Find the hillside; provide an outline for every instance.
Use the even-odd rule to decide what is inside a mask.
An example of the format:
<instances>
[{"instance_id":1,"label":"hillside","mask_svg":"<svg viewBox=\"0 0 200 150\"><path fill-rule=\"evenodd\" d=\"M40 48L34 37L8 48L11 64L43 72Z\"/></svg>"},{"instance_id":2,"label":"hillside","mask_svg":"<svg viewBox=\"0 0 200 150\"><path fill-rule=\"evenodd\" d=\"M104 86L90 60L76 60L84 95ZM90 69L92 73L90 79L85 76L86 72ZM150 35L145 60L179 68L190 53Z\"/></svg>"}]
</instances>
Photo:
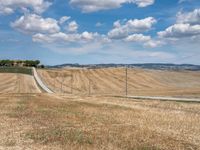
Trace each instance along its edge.
<instances>
[{"instance_id":1,"label":"hillside","mask_svg":"<svg viewBox=\"0 0 200 150\"><path fill-rule=\"evenodd\" d=\"M94 94L100 95L104 94L119 95L125 95L126 79L125 69L121 68L108 68L106 69L89 69L91 70L83 69L56 69L38 70L39 73L44 82L54 91L58 93L75 94L79 94L83 95ZM158 70L136 69L128 69L128 95L132 95L155 96L171 96L196 97L200 97L200 72L198 71L195 72L191 71L170 71Z\"/></svg>"}]
</instances>

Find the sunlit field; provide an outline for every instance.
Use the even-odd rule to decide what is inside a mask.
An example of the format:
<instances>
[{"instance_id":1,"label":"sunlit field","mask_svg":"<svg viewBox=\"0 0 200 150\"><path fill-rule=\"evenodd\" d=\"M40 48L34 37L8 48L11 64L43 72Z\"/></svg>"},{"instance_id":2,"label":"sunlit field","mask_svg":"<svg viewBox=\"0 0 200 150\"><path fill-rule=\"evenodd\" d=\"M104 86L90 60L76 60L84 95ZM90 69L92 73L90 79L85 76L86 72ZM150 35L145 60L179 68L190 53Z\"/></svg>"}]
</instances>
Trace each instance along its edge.
<instances>
[{"instance_id":1,"label":"sunlit field","mask_svg":"<svg viewBox=\"0 0 200 150\"><path fill-rule=\"evenodd\" d=\"M113 95L122 96L126 95L126 85L127 87L127 94L130 96L161 96L184 97L200 97L200 71L181 71L153 70L129 68L127 72L127 79L126 76L126 72L125 68L108 68L104 69L44 69L37 70L43 81L54 91L57 93L71 94L82 95Z\"/></svg>"},{"instance_id":2,"label":"sunlit field","mask_svg":"<svg viewBox=\"0 0 200 150\"><path fill-rule=\"evenodd\" d=\"M0 135L1 133L0 140L1 149L114 149L136 149L140 150L169 149L175 150L180 149L199 149L200 145L199 136L200 129L199 125L200 121L200 105L193 103L164 102L158 101L147 101L130 99L107 97L61 97L56 95L38 94L15 94L11 95L5 94L1 94L0 99L0 120L1 124Z\"/></svg>"},{"instance_id":3,"label":"sunlit field","mask_svg":"<svg viewBox=\"0 0 200 150\"><path fill-rule=\"evenodd\" d=\"M113 150L120 149L152 150L167 149L165 150L190 149L200 149L200 125L200 104L192 102L164 101L126 98L124 94L124 81L125 79L123 69L118 69L90 70L90 79L88 79L87 70L74 70L72 75L70 70L56 70L39 70L40 76L48 86L55 90L55 94L47 94L39 88L33 77L29 75L5 73L1 74L0 91L0 120L1 124L0 133L0 149L7 149L11 150L22 149L59 149L105 149ZM143 95L164 96L174 96L198 98L199 82L194 82L199 80L199 72L172 72L141 70L129 70L128 83L129 94L138 95ZM171 75L167 77L163 77L163 73ZM174 92L170 92L170 89L178 89ZM89 92L88 89L89 81L91 88ZM66 79L62 86L60 82ZM135 72L141 75L136 76Z\"/></svg>"}]
</instances>

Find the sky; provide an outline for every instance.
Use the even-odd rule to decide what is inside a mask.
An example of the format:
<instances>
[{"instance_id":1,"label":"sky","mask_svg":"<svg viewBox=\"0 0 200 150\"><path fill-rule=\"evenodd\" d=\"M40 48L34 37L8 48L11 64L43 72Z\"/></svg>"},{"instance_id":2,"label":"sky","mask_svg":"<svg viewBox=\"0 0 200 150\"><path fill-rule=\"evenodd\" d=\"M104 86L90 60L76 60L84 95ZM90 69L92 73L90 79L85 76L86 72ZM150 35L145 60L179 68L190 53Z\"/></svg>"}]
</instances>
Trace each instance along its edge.
<instances>
[{"instance_id":1,"label":"sky","mask_svg":"<svg viewBox=\"0 0 200 150\"><path fill-rule=\"evenodd\" d=\"M44 65L53 65L67 63L91 64L108 63L164 63L187 64L200 64L200 0L5 0L0 0L0 59L39 59Z\"/></svg>"}]
</instances>

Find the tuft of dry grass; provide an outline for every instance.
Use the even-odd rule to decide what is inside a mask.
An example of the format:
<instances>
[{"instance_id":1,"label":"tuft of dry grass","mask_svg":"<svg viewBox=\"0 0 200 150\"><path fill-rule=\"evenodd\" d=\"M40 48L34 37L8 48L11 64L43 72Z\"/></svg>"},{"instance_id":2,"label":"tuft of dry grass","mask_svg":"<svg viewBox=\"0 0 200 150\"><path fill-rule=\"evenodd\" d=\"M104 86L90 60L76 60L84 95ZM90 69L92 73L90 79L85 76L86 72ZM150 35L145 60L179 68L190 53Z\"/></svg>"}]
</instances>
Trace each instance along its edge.
<instances>
[{"instance_id":1,"label":"tuft of dry grass","mask_svg":"<svg viewBox=\"0 0 200 150\"><path fill-rule=\"evenodd\" d=\"M10 141L9 139L5 142L5 146L8 147L14 147L16 145L16 141L12 139Z\"/></svg>"},{"instance_id":2,"label":"tuft of dry grass","mask_svg":"<svg viewBox=\"0 0 200 150\"><path fill-rule=\"evenodd\" d=\"M36 142L44 144L55 143L63 145L66 145L70 143L84 145L86 144L87 145L93 144L93 139L90 137L89 137L88 133L85 133L81 130L72 128L68 128L59 126L55 127L57 126L45 129L41 129L35 130L32 132L26 134L27 137L32 139Z\"/></svg>"}]
</instances>

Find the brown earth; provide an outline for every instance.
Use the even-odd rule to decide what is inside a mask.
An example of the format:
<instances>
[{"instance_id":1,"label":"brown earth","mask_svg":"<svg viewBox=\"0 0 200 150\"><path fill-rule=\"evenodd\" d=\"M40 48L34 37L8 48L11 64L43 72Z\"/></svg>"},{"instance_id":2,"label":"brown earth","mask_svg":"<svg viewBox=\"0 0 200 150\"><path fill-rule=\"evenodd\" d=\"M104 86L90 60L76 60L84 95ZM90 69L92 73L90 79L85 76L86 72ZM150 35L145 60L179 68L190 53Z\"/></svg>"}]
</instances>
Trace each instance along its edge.
<instances>
[{"instance_id":1,"label":"brown earth","mask_svg":"<svg viewBox=\"0 0 200 150\"><path fill-rule=\"evenodd\" d=\"M42 70L38 70L39 73L42 79L46 84L50 88L57 93L62 93L71 94L69 93L84 95L88 95L89 93L95 95L105 95L109 94L114 95L125 95L126 84L125 80L126 78L125 69L121 68L117 69L109 68L111 69L92 69L88 70L84 69L60 69ZM192 97L200 97L200 72L184 71L161 71L155 70L133 69L128 69L128 95L145 96L157 96Z\"/></svg>"},{"instance_id":2,"label":"brown earth","mask_svg":"<svg viewBox=\"0 0 200 150\"><path fill-rule=\"evenodd\" d=\"M40 93L40 90L36 84L36 83L33 77L29 75L19 74L5 73L1 73L0 76L0 93Z\"/></svg>"}]
</instances>

